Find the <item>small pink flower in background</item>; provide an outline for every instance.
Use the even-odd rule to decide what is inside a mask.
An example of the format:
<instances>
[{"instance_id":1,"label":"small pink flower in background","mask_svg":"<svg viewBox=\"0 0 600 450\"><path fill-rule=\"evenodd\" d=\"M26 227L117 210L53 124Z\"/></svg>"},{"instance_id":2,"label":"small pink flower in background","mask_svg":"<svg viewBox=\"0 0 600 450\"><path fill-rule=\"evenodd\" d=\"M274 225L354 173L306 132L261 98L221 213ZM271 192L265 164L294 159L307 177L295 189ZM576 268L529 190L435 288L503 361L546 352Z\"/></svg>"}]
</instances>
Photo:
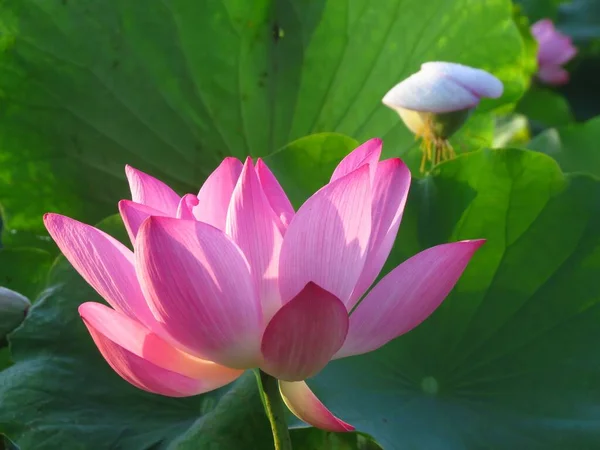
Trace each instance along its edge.
<instances>
[{"instance_id":1,"label":"small pink flower in background","mask_svg":"<svg viewBox=\"0 0 600 450\"><path fill-rule=\"evenodd\" d=\"M562 85L568 82L569 78L569 73L562 66L574 57L577 53L577 49L572 43L571 38L558 31L550 19L542 19L532 25L531 30L532 34L538 43L538 70L537 77L543 82L549 85Z\"/></svg>"},{"instance_id":2,"label":"small pink flower in background","mask_svg":"<svg viewBox=\"0 0 600 450\"><path fill-rule=\"evenodd\" d=\"M304 380L318 373L331 360L373 351L419 324L435 310L452 289L474 253L484 241L478 240L444 244L422 251L390 272L364 297L385 263L398 231L411 180L410 172L398 157L379 162L382 142L375 138L358 147L339 164L328 183L295 211L280 185L263 160L242 162L227 157L206 181L197 195L179 195L155 178L127 166L126 171L133 199L120 201L119 208L134 248L134 252L102 231L58 214L46 214L45 225L70 263L111 307L98 303L83 303L78 310L102 355L119 375L140 389L167 396L180 397L201 394L232 382L247 369L257 367L278 379L282 396L292 412L311 425L333 431L349 431L354 428L334 416L314 395Z\"/></svg>"}]
</instances>

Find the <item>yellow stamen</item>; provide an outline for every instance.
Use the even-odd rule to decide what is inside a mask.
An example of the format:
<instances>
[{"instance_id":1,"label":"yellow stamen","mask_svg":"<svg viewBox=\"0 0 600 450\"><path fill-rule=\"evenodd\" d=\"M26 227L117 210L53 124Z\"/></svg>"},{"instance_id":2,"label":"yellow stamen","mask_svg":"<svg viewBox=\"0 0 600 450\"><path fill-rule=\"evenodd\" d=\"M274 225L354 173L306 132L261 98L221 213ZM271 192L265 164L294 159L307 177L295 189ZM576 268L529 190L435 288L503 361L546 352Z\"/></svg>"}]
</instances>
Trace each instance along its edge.
<instances>
[{"instance_id":1,"label":"yellow stamen","mask_svg":"<svg viewBox=\"0 0 600 450\"><path fill-rule=\"evenodd\" d=\"M436 165L444 161L455 158L456 154L452 146L448 140L434 137L425 133L416 137L421 138L420 148L422 153L419 171L424 174L428 172ZM430 168L426 167L430 162Z\"/></svg>"}]
</instances>

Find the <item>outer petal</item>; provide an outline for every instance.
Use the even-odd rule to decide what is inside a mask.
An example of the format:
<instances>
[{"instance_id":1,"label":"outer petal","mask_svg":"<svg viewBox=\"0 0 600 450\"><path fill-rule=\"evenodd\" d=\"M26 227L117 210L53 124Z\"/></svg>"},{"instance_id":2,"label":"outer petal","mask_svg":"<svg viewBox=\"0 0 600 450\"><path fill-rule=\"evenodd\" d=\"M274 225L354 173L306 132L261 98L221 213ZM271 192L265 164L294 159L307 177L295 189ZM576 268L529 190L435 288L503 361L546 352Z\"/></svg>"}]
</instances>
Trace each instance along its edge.
<instances>
[{"instance_id":1,"label":"outer petal","mask_svg":"<svg viewBox=\"0 0 600 450\"><path fill-rule=\"evenodd\" d=\"M169 186L155 178L127 165L126 168L126 174L129 184L133 201L150 207L162 212L166 215L173 217L175 216L180 197Z\"/></svg>"},{"instance_id":2,"label":"outer petal","mask_svg":"<svg viewBox=\"0 0 600 450\"><path fill-rule=\"evenodd\" d=\"M360 354L375 350L395 338L409 331L421 323L437 308L450 292L457 282L474 253L484 242L484 240L473 240L439 245L420 252L397 267L378 283L350 316L350 329L344 345L334 357L338 358Z\"/></svg>"},{"instance_id":3,"label":"outer petal","mask_svg":"<svg viewBox=\"0 0 600 450\"><path fill-rule=\"evenodd\" d=\"M329 431L336 432L346 432L353 431L354 427L340 420L331 413L315 395L304 381L294 382L279 381L279 385L281 394L284 401L292 413L305 422L315 427Z\"/></svg>"},{"instance_id":4,"label":"outer petal","mask_svg":"<svg viewBox=\"0 0 600 450\"><path fill-rule=\"evenodd\" d=\"M251 279L248 264L239 248L221 231L202 222L159 217L150 217L142 224L136 240L136 266L139 278L153 313L172 337L197 356L231 367L247 368L256 366L259 355L260 336L262 329L262 317L255 286Z\"/></svg>"},{"instance_id":5,"label":"outer petal","mask_svg":"<svg viewBox=\"0 0 600 450\"><path fill-rule=\"evenodd\" d=\"M240 376L244 371L232 369L207 361L196 358L172 346L138 322L104 305L97 303L84 303L79 308L80 314L98 347L107 361L122 377L141 388L165 395L193 395L213 390L231 382ZM147 378L148 373L153 374L152 378Z\"/></svg>"},{"instance_id":6,"label":"outer petal","mask_svg":"<svg viewBox=\"0 0 600 450\"><path fill-rule=\"evenodd\" d=\"M121 216L129 236L132 243L134 243L140 226L147 217L152 216L165 216L166 214L151 207L127 200L121 200L118 205Z\"/></svg>"},{"instance_id":7,"label":"outer petal","mask_svg":"<svg viewBox=\"0 0 600 450\"><path fill-rule=\"evenodd\" d=\"M503 85L501 81L493 75L483 70L456 63L442 62L428 62L421 65L421 71L429 71L450 78L479 97L497 98L501 96L503 92Z\"/></svg>"},{"instance_id":8,"label":"outer petal","mask_svg":"<svg viewBox=\"0 0 600 450\"><path fill-rule=\"evenodd\" d=\"M335 352L342 346L348 330L348 315L344 304L336 297L313 283L309 283L297 296L282 307L271 320L265 330L262 340L261 349L264 361L261 367L264 371L281 380L299 381L315 375L327 364Z\"/></svg>"},{"instance_id":9,"label":"outer petal","mask_svg":"<svg viewBox=\"0 0 600 450\"><path fill-rule=\"evenodd\" d=\"M368 166L365 165L355 171L325 186L306 201L296 214L286 233L281 250L279 283L283 301L287 301L299 293L308 282L314 282L343 301L347 303L362 271L366 257L371 229L371 190Z\"/></svg>"},{"instance_id":10,"label":"outer petal","mask_svg":"<svg viewBox=\"0 0 600 450\"><path fill-rule=\"evenodd\" d=\"M532 25L531 30L532 34L538 43L538 61L540 65L560 65L565 63L575 56L577 49L572 43L571 38L555 29L554 25L550 19L543 19Z\"/></svg>"},{"instance_id":11,"label":"outer petal","mask_svg":"<svg viewBox=\"0 0 600 450\"><path fill-rule=\"evenodd\" d=\"M176 217L181 219L194 220L195 218L193 212L193 208L199 204L199 201L196 195L190 194L185 194L181 199L177 210Z\"/></svg>"},{"instance_id":12,"label":"outer petal","mask_svg":"<svg viewBox=\"0 0 600 450\"><path fill-rule=\"evenodd\" d=\"M283 234L294 216L294 209L283 189L271 171L261 158L258 158L256 165L256 173L266 196L272 209L280 220L281 224L280 228Z\"/></svg>"},{"instance_id":13,"label":"outer petal","mask_svg":"<svg viewBox=\"0 0 600 450\"><path fill-rule=\"evenodd\" d=\"M382 101L386 106L396 110L403 108L414 111L441 113L473 108L479 104L479 97L465 87L451 79L433 71L421 71L412 75L395 86L385 95Z\"/></svg>"},{"instance_id":14,"label":"outer petal","mask_svg":"<svg viewBox=\"0 0 600 450\"><path fill-rule=\"evenodd\" d=\"M393 246L401 220L409 190L411 179L410 171L400 159L394 158L379 163L377 169L373 190L372 230L368 253L364 268L348 305L351 309L364 293L368 289L379 274Z\"/></svg>"},{"instance_id":15,"label":"outer petal","mask_svg":"<svg viewBox=\"0 0 600 450\"><path fill-rule=\"evenodd\" d=\"M278 278L279 257L283 239L280 229L281 222L273 211L258 179L250 158L248 157L231 198L226 227L226 232L236 243L243 252L250 265L250 272L258 289L265 321L269 320L281 305L281 298L279 293Z\"/></svg>"},{"instance_id":16,"label":"outer petal","mask_svg":"<svg viewBox=\"0 0 600 450\"><path fill-rule=\"evenodd\" d=\"M561 34L557 34L552 41L544 46L541 46L538 58L542 65L546 63L548 64L561 65L566 63L576 55L577 51L576 47L573 46L570 38ZM545 52L547 56L543 56Z\"/></svg>"},{"instance_id":17,"label":"outer petal","mask_svg":"<svg viewBox=\"0 0 600 450\"><path fill-rule=\"evenodd\" d=\"M203 392L201 381L190 378L168 370L163 369L141 358L117 345L92 329L88 328L96 345L105 359L116 373L131 384L143 390L160 395L172 397L184 397L196 395Z\"/></svg>"},{"instance_id":18,"label":"outer petal","mask_svg":"<svg viewBox=\"0 0 600 450\"><path fill-rule=\"evenodd\" d=\"M114 308L154 329L157 326L145 300L136 277L133 253L118 241L100 230L61 215L53 214L45 214L44 221L47 229L65 256L84 279Z\"/></svg>"},{"instance_id":19,"label":"outer petal","mask_svg":"<svg viewBox=\"0 0 600 450\"><path fill-rule=\"evenodd\" d=\"M383 144L381 139L375 138L367 141L352 151L340 162L334 171L330 180L332 182L350 173L365 164L369 164L370 168L371 179L374 179L377 168L377 164L381 154Z\"/></svg>"},{"instance_id":20,"label":"outer petal","mask_svg":"<svg viewBox=\"0 0 600 450\"><path fill-rule=\"evenodd\" d=\"M542 19L534 23L531 27L531 32L533 36L537 39L541 36L554 32L554 27L553 22L549 19Z\"/></svg>"},{"instance_id":21,"label":"outer petal","mask_svg":"<svg viewBox=\"0 0 600 450\"><path fill-rule=\"evenodd\" d=\"M229 157L224 159L217 169L209 176L198 193L199 204L193 208L193 213L197 220L210 224L222 230L226 229L225 228L227 213L232 193L236 184L242 169L242 163L234 157Z\"/></svg>"},{"instance_id":22,"label":"outer petal","mask_svg":"<svg viewBox=\"0 0 600 450\"><path fill-rule=\"evenodd\" d=\"M538 71L537 76L541 81L549 85L557 86L566 84L569 80L569 72L559 66L541 66Z\"/></svg>"}]
</instances>

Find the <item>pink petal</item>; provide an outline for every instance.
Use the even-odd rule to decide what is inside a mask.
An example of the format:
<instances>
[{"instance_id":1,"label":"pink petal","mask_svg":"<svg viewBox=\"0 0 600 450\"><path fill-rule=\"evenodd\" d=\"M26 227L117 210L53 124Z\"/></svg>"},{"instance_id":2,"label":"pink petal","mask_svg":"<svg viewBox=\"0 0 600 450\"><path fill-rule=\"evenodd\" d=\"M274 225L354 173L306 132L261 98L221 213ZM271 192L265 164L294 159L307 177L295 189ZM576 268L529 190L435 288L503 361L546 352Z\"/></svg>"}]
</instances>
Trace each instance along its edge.
<instances>
[{"instance_id":1,"label":"pink petal","mask_svg":"<svg viewBox=\"0 0 600 450\"><path fill-rule=\"evenodd\" d=\"M127 165L126 168L126 174L129 184L133 201L150 207L162 212L166 215L173 217L175 216L180 197L169 186L155 178Z\"/></svg>"},{"instance_id":2,"label":"pink petal","mask_svg":"<svg viewBox=\"0 0 600 450\"><path fill-rule=\"evenodd\" d=\"M209 176L201 188L198 194L199 204L193 208L193 213L197 220L207 223L221 230L225 229L227 214L232 193L242 170L242 163L234 157L229 157L224 159L217 169Z\"/></svg>"},{"instance_id":3,"label":"pink petal","mask_svg":"<svg viewBox=\"0 0 600 450\"><path fill-rule=\"evenodd\" d=\"M398 158L383 161L378 164L373 189L372 228L367 257L364 268L348 305L351 309L377 277L388 257L395 240L402 216L408 194L411 181L411 174L406 165Z\"/></svg>"},{"instance_id":4,"label":"pink petal","mask_svg":"<svg viewBox=\"0 0 600 450\"><path fill-rule=\"evenodd\" d=\"M294 382L279 381L279 385L281 394L285 403L292 413L308 424L321 429L334 432L345 432L354 431L354 427L344 422L333 415L315 395L304 381Z\"/></svg>"},{"instance_id":5,"label":"pink petal","mask_svg":"<svg viewBox=\"0 0 600 450\"><path fill-rule=\"evenodd\" d=\"M566 70L559 66L541 66L536 74L539 79L546 84L556 86L562 85L566 84L569 80L569 74Z\"/></svg>"},{"instance_id":6,"label":"pink petal","mask_svg":"<svg viewBox=\"0 0 600 450\"><path fill-rule=\"evenodd\" d=\"M63 216L55 214L45 214L44 221L46 228L64 255L84 279L89 284L114 308L154 329L157 325L144 298L136 276L133 253L122 244L107 234L93 227Z\"/></svg>"},{"instance_id":7,"label":"pink petal","mask_svg":"<svg viewBox=\"0 0 600 450\"><path fill-rule=\"evenodd\" d=\"M200 357L234 368L247 368L256 366L259 355L260 335L263 328L261 311L256 289L250 275L248 264L241 251L222 231L202 222L159 217L150 217L142 224L136 240L135 251L137 273L152 311L170 335L190 352Z\"/></svg>"},{"instance_id":8,"label":"pink petal","mask_svg":"<svg viewBox=\"0 0 600 450\"><path fill-rule=\"evenodd\" d=\"M364 164L361 168L325 186L306 201L295 215L285 235L281 251L279 284L283 302L291 299L301 291L308 282L314 282L343 301L347 303L362 271L365 262L371 229L371 190L368 166Z\"/></svg>"},{"instance_id":9,"label":"pink petal","mask_svg":"<svg viewBox=\"0 0 600 450\"><path fill-rule=\"evenodd\" d=\"M545 38L539 42L538 53L537 57L539 65L561 65L567 62L574 57L578 50L573 46L570 38L561 34L556 34Z\"/></svg>"},{"instance_id":10,"label":"pink petal","mask_svg":"<svg viewBox=\"0 0 600 450\"><path fill-rule=\"evenodd\" d=\"M288 226L294 215L294 209L283 189L271 171L261 158L258 158L256 165L256 171L264 192L274 212L279 218L281 222L281 228L283 234Z\"/></svg>"},{"instance_id":11,"label":"pink petal","mask_svg":"<svg viewBox=\"0 0 600 450\"><path fill-rule=\"evenodd\" d=\"M336 355L337 358L360 354L375 350L395 338L411 330L427 318L441 303L454 287L474 253L484 242L484 240L473 240L439 245L420 252L397 267L378 283L350 316L350 329L344 345Z\"/></svg>"},{"instance_id":12,"label":"pink petal","mask_svg":"<svg viewBox=\"0 0 600 450\"><path fill-rule=\"evenodd\" d=\"M273 211L258 179L250 158L248 157L231 198L226 227L226 232L242 250L250 265L250 273L258 289L265 321L269 320L281 305L278 282L278 273L279 257L283 238L279 227L282 223Z\"/></svg>"},{"instance_id":13,"label":"pink petal","mask_svg":"<svg viewBox=\"0 0 600 450\"><path fill-rule=\"evenodd\" d=\"M196 395L203 392L202 382L159 367L143 359L115 344L88 326L90 333L99 351L114 371L126 381L142 390L169 397L184 397Z\"/></svg>"},{"instance_id":14,"label":"pink petal","mask_svg":"<svg viewBox=\"0 0 600 450\"><path fill-rule=\"evenodd\" d=\"M531 31L532 35L536 38L545 34L554 32L554 26L553 22L549 19L542 19L534 23L531 27Z\"/></svg>"},{"instance_id":15,"label":"pink petal","mask_svg":"<svg viewBox=\"0 0 600 450\"><path fill-rule=\"evenodd\" d=\"M232 382L241 375L244 371L232 369L207 361L199 359L172 346L138 322L104 305L97 303L84 303L79 308L80 314L98 347L109 364L125 379L138 387L165 395L177 396L194 395L210 391ZM152 376L148 377L149 372Z\"/></svg>"},{"instance_id":16,"label":"pink petal","mask_svg":"<svg viewBox=\"0 0 600 450\"><path fill-rule=\"evenodd\" d=\"M572 59L577 53L577 48L573 46L570 38L566 37L562 37L561 39L556 41L556 48L549 62L554 64L561 65L566 63Z\"/></svg>"},{"instance_id":17,"label":"pink petal","mask_svg":"<svg viewBox=\"0 0 600 450\"><path fill-rule=\"evenodd\" d=\"M279 379L289 381L299 381L314 375L323 369L343 343L348 330L348 315L344 304L336 297L313 283L308 283L301 292L278 311L267 325L262 339L261 350L264 360L261 369Z\"/></svg>"},{"instance_id":18,"label":"pink petal","mask_svg":"<svg viewBox=\"0 0 600 450\"><path fill-rule=\"evenodd\" d=\"M121 200L118 205L120 213L131 242L134 243L139 228L145 219L150 216L165 216L165 213L162 212L148 206L144 205L128 200Z\"/></svg>"},{"instance_id":19,"label":"pink petal","mask_svg":"<svg viewBox=\"0 0 600 450\"><path fill-rule=\"evenodd\" d=\"M176 217L181 219L194 220L196 219L193 213L193 208L199 204L198 197L192 194L185 194L181 199L177 210Z\"/></svg>"},{"instance_id":20,"label":"pink petal","mask_svg":"<svg viewBox=\"0 0 600 450\"><path fill-rule=\"evenodd\" d=\"M377 163L381 154L383 144L381 139L375 138L367 141L355 149L344 158L338 165L334 171L330 180L332 182L350 173L365 164L369 164L371 173L371 179L374 178L377 167Z\"/></svg>"},{"instance_id":21,"label":"pink petal","mask_svg":"<svg viewBox=\"0 0 600 450\"><path fill-rule=\"evenodd\" d=\"M542 19L534 24L531 28L532 34L538 43L538 53L537 58L540 66L554 66L561 65L567 62L575 56L577 52L577 48L573 45L570 37L557 30L551 20L547 19Z\"/></svg>"}]
</instances>

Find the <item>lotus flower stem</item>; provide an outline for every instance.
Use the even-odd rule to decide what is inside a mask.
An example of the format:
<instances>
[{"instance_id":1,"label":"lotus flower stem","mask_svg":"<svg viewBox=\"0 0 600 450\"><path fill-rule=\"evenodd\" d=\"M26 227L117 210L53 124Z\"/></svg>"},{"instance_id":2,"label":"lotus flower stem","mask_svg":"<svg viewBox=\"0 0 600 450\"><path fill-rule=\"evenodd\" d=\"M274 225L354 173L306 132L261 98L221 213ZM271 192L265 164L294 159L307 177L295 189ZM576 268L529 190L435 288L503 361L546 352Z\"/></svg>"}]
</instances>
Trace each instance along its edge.
<instances>
[{"instance_id":1,"label":"lotus flower stem","mask_svg":"<svg viewBox=\"0 0 600 450\"><path fill-rule=\"evenodd\" d=\"M285 406L279 388L278 380L262 371L260 371L260 380L262 385L263 397L263 402L266 414L270 422L274 441L274 446L275 450L292 450L292 446L288 428L285 416Z\"/></svg>"}]
</instances>

